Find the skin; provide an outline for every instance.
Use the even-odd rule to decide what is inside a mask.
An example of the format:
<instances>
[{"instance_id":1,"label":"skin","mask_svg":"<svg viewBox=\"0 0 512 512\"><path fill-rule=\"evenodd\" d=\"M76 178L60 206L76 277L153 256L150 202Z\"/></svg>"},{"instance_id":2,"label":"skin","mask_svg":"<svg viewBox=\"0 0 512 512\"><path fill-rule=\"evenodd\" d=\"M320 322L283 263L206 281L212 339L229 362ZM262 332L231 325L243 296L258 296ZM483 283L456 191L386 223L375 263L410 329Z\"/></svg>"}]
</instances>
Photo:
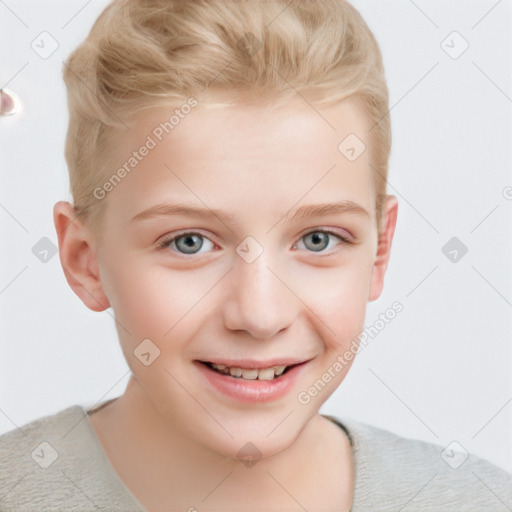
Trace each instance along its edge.
<instances>
[{"instance_id":1,"label":"skin","mask_svg":"<svg viewBox=\"0 0 512 512\"><path fill-rule=\"evenodd\" d=\"M315 110L300 98L279 109L269 104L243 104L234 109L206 109L200 103L105 197L106 224L99 234L74 217L70 203L60 201L54 207L54 220L59 239L60 257L69 285L90 310L100 311L112 306L121 345L132 375L123 395L90 416L90 421L118 475L147 510L300 510L349 510L353 495L354 477L352 453L344 432L317 412L343 380L351 365L342 368L321 392L305 405L296 400L299 392L308 389L350 345L364 327L366 304L381 295L397 218L397 197L387 195L380 235L375 224L375 192L368 151L351 163L338 150L339 143L352 132L367 141L370 125L356 99L348 99L334 106ZM234 359L246 358L264 360L287 356L309 361L287 396L267 403L240 403L219 393L202 379L193 360L209 360L220 355ZM234 219L161 216L132 223L132 216L158 203L184 201L234 214ZM121 165L161 121L168 119L168 109L154 108L140 115L118 149L117 165ZM303 205L337 202L348 199L366 209L368 216L347 212L290 220L282 217ZM175 245L159 250L155 245L165 237L183 232L204 234L199 254L183 255ZM138 345L148 337L160 349L160 356L146 367L133 354ZM235 250L247 236L252 236L264 250L256 260L248 264ZM237 459L237 452L250 440L263 456L251 469ZM332 234L318 252L306 234L326 228L353 241L349 245Z\"/></svg>"}]
</instances>

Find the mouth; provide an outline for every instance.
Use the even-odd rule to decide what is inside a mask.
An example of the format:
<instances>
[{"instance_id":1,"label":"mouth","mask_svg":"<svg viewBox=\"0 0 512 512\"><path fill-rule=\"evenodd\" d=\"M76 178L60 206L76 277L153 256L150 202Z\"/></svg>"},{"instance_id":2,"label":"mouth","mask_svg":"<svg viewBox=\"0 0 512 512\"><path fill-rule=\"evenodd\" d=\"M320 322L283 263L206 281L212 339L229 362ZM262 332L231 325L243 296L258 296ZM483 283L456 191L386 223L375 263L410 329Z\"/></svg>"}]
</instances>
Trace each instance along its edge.
<instances>
[{"instance_id":1,"label":"mouth","mask_svg":"<svg viewBox=\"0 0 512 512\"><path fill-rule=\"evenodd\" d=\"M298 365L304 363L278 364L280 365L261 364L257 367L242 367L242 365L232 364L221 364L210 362L198 361L213 370L223 375L227 375L236 379L251 380L260 380L271 381L279 378L286 374L287 371Z\"/></svg>"},{"instance_id":2,"label":"mouth","mask_svg":"<svg viewBox=\"0 0 512 512\"><path fill-rule=\"evenodd\" d=\"M310 361L298 361L281 359L270 361L230 361L226 360L208 361L194 360L195 364L203 378L204 382L211 391L218 392L229 399L248 403L273 401L282 398L290 393L300 375L304 372L307 365Z\"/></svg>"}]
</instances>

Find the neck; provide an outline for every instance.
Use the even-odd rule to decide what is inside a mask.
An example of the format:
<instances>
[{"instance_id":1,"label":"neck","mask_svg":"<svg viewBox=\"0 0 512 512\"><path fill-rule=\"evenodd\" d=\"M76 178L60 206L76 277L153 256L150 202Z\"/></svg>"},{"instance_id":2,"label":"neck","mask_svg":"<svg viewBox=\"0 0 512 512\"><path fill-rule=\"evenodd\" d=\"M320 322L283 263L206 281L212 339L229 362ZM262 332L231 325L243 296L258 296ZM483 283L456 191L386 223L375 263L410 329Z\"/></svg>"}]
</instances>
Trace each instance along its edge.
<instances>
[{"instance_id":1,"label":"neck","mask_svg":"<svg viewBox=\"0 0 512 512\"><path fill-rule=\"evenodd\" d=\"M199 510L284 510L300 504L308 510L313 510L327 493L328 504L337 503L336 509L341 511L340 504L347 503L346 511L350 509L353 484L352 454L347 438L341 429L318 414L311 418L291 445L274 455L263 458L251 465L226 457L191 439L174 425L165 420L149 398L140 384L132 375L124 394L89 417L90 421L114 469L131 492L146 509ZM316 503L312 506L310 496L316 495Z\"/></svg>"}]
</instances>

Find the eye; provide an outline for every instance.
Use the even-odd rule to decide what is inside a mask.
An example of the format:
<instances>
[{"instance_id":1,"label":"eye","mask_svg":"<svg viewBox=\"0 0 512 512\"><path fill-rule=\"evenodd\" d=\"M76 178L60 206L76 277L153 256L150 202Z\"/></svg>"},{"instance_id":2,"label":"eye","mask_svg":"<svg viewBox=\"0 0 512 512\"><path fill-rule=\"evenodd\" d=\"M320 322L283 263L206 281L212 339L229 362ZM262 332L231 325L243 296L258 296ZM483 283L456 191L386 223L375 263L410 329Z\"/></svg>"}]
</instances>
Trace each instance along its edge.
<instances>
[{"instance_id":1,"label":"eye","mask_svg":"<svg viewBox=\"0 0 512 512\"><path fill-rule=\"evenodd\" d=\"M177 253L185 255L194 255L210 251L214 248L214 243L205 236L200 233L194 232L186 232L164 238L157 246L158 249L164 249L170 247ZM300 250L304 249L314 252L324 252L328 248L332 248L336 245L332 243L335 238L340 242L337 245L354 243L347 238L337 233L327 230L316 230L303 235L297 244L298 246L304 240L303 247L298 247Z\"/></svg>"},{"instance_id":2,"label":"eye","mask_svg":"<svg viewBox=\"0 0 512 512\"><path fill-rule=\"evenodd\" d=\"M329 243L334 239L330 237L333 237L337 239L342 243L350 244L352 243L349 239L331 231L325 230L316 230L308 233L302 236L299 242L304 240L304 244L305 248L314 252L324 252L330 245L332 249L332 245ZM301 249L303 247L298 247Z\"/></svg>"},{"instance_id":3,"label":"eye","mask_svg":"<svg viewBox=\"0 0 512 512\"><path fill-rule=\"evenodd\" d=\"M199 250L206 246L206 252L213 247L214 244L210 240L200 233L188 232L190 233L184 233L166 238L158 244L158 249L164 249L171 246L176 252L187 255L191 255L200 254Z\"/></svg>"}]
</instances>

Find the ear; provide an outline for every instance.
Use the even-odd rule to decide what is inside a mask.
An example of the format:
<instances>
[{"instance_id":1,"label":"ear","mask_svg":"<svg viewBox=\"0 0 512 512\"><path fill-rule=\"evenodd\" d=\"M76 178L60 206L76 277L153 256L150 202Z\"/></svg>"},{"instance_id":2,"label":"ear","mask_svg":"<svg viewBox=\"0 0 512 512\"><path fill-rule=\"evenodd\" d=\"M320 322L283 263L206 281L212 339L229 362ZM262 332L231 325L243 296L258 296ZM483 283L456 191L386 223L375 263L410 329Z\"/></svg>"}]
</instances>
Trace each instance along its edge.
<instances>
[{"instance_id":1,"label":"ear","mask_svg":"<svg viewBox=\"0 0 512 512\"><path fill-rule=\"evenodd\" d=\"M395 230L397 220L398 202L396 196L388 195L385 202L383 215L379 232L379 237L376 258L373 264L368 301L373 301L379 298L383 289L385 273L388 265L391 251L392 242Z\"/></svg>"},{"instance_id":2,"label":"ear","mask_svg":"<svg viewBox=\"0 0 512 512\"><path fill-rule=\"evenodd\" d=\"M71 204L60 200L54 205L53 214L54 222L58 237L60 261L67 281L73 291L89 309L99 312L107 309L110 305L108 298L105 293L100 277L94 234L79 220Z\"/></svg>"}]
</instances>

